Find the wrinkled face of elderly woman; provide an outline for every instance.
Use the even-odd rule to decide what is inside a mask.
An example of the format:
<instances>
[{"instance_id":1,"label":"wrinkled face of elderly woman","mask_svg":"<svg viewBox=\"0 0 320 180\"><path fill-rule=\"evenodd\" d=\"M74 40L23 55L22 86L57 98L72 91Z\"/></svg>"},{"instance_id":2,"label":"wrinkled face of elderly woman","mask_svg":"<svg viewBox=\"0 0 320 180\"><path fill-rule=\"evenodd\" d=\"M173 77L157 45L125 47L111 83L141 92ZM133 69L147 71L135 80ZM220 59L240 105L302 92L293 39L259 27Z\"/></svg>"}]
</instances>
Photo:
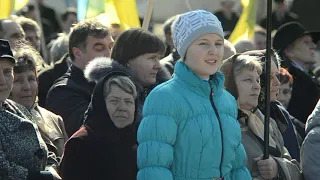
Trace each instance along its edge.
<instances>
[{"instance_id":1,"label":"wrinkled face of elderly woman","mask_svg":"<svg viewBox=\"0 0 320 180\"><path fill-rule=\"evenodd\" d=\"M235 73L235 81L238 91L238 102L241 109L250 110L254 109L258 104L258 99L260 92L261 89L260 84L260 73L259 73L257 68L251 69L247 68L243 68L239 73Z\"/></svg>"},{"instance_id":2,"label":"wrinkled face of elderly woman","mask_svg":"<svg viewBox=\"0 0 320 180\"><path fill-rule=\"evenodd\" d=\"M4 58L0 58L0 104L1 104L0 106L2 106L2 104L9 96L12 89L13 79L13 70L14 64L8 59Z\"/></svg>"},{"instance_id":3,"label":"wrinkled face of elderly woman","mask_svg":"<svg viewBox=\"0 0 320 180\"><path fill-rule=\"evenodd\" d=\"M111 84L110 87L108 95L105 97L106 107L111 119L116 127L120 129L125 127L133 123L134 119L135 109L135 100L132 94L128 93L121 88L117 85L115 84Z\"/></svg>"}]
</instances>

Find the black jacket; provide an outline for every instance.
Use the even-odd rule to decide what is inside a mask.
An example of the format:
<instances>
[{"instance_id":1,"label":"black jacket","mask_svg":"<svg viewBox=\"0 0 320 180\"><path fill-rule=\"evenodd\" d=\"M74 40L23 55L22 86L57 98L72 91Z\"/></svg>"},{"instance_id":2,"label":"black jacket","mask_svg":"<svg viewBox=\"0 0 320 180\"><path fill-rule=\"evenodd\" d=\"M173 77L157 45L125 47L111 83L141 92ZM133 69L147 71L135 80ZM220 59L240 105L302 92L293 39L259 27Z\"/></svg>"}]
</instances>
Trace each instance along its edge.
<instances>
[{"instance_id":1,"label":"black jacket","mask_svg":"<svg viewBox=\"0 0 320 180\"><path fill-rule=\"evenodd\" d=\"M293 117L289 113L280 102L276 101L270 103L270 117L274 119L276 122L281 133L283 137L284 142L284 146L286 147L290 154L293 159L296 159L299 163L300 161L300 146L302 142L301 136L298 133L297 129L302 127L296 125L299 125L294 121L298 121Z\"/></svg>"},{"instance_id":2,"label":"black jacket","mask_svg":"<svg viewBox=\"0 0 320 180\"><path fill-rule=\"evenodd\" d=\"M83 124L84 113L87 109L91 99L91 95L95 84L93 83L89 83L85 78L82 70L73 65L72 64L68 71L61 77L57 80L51 88L48 93L46 104L47 109L61 116L63 119L66 131L69 137L80 128Z\"/></svg>"},{"instance_id":3,"label":"black jacket","mask_svg":"<svg viewBox=\"0 0 320 180\"><path fill-rule=\"evenodd\" d=\"M113 71L103 78L95 87L90 105L86 114L84 126L71 137L66 144L61 164L60 174L64 180L100 180L104 179L121 180L135 180L138 169L137 168L137 155L136 150L137 146L136 133L136 127L134 123L125 127L126 128L119 129L114 125L106 109L106 104L104 98L103 88L106 81L113 75L123 75L127 76L125 73L117 71L118 72Z\"/></svg>"},{"instance_id":4,"label":"black jacket","mask_svg":"<svg viewBox=\"0 0 320 180\"><path fill-rule=\"evenodd\" d=\"M288 70L290 74L292 74L294 81L293 79L292 92L292 97L289 103L288 108L289 113L296 118L305 124L308 117L311 113L315 107L320 97L320 85L315 78L312 77L305 72L304 72L290 62L286 61L286 65L288 66Z\"/></svg>"},{"instance_id":5,"label":"black jacket","mask_svg":"<svg viewBox=\"0 0 320 180\"><path fill-rule=\"evenodd\" d=\"M69 58L68 54L65 54L60 60L56 62L54 66L44 70L39 73L38 78L39 83L38 90L39 91L38 94L39 101L38 103L41 107L45 107L47 94L50 89L56 80L66 73L68 69L67 60Z\"/></svg>"},{"instance_id":6,"label":"black jacket","mask_svg":"<svg viewBox=\"0 0 320 180\"><path fill-rule=\"evenodd\" d=\"M223 12L222 11L218 11L214 13L221 22L223 29L225 32L229 32L231 33L234 29L237 23L239 18L237 14L234 12L233 11L231 19L226 18Z\"/></svg>"},{"instance_id":7,"label":"black jacket","mask_svg":"<svg viewBox=\"0 0 320 180\"><path fill-rule=\"evenodd\" d=\"M282 25L289 22L295 21L299 21L298 17L299 16L291 12L287 12L284 16L283 19L279 20L277 17L275 12L273 12L272 15L272 30L276 30ZM260 26L266 29L267 24L267 20L266 18L262 20L261 19Z\"/></svg>"}]
</instances>

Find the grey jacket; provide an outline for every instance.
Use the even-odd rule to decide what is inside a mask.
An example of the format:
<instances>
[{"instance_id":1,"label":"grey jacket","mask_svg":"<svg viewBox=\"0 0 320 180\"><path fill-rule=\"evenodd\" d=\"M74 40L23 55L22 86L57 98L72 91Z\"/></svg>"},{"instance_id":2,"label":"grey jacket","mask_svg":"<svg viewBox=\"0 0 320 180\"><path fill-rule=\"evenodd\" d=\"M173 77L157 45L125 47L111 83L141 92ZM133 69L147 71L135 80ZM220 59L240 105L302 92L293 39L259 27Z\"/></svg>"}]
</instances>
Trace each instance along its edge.
<instances>
[{"instance_id":1,"label":"grey jacket","mask_svg":"<svg viewBox=\"0 0 320 180\"><path fill-rule=\"evenodd\" d=\"M0 110L0 180L24 180L28 179L33 172L39 172L45 169L47 162L47 157L48 151L46 146L35 124L28 120L22 118L17 115L22 112L17 113L15 112L17 109L13 107L11 103L6 100L3 106Z\"/></svg>"},{"instance_id":2,"label":"grey jacket","mask_svg":"<svg viewBox=\"0 0 320 180\"><path fill-rule=\"evenodd\" d=\"M306 134L307 134L301 148L301 164L305 180L319 180L320 178L320 125L320 99L312 113L308 118L307 122L306 123Z\"/></svg>"},{"instance_id":3,"label":"grey jacket","mask_svg":"<svg viewBox=\"0 0 320 180\"><path fill-rule=\"evenodd\" d=\"M273 134L269 133L274 140L276 144L277 148L269 147L270 155L277 162L278 166L279 173L281 174L281 180L301 180L302 178L301 172L296 161L292 159L284 146L283 138L279 130L276 122L270 117L270 124L274 131ZM245 148L247 156L247 165L246 165L250 172L252 176L253 180L262 180L259 174L256 161L254 161L254 158L258 157L263 154L263 146L261 142L264 140L259 140L250 129L247 125L240 122L242 133L242 143ZM256 114L261 120L265 120L260 110L256 110ZM238 119L239 118L247 118L239 115Z\"/></svg>"}]
</instances>

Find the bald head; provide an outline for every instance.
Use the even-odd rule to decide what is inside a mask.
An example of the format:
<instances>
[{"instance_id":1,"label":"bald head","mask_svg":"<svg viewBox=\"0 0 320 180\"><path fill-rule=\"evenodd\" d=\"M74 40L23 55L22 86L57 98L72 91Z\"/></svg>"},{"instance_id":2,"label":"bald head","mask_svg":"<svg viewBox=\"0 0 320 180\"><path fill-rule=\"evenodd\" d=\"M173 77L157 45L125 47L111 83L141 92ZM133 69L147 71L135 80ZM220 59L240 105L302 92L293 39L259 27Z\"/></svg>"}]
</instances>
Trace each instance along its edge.
<instances>
[{"instance_id":1,"label":"bald head","mask_svg":"<svg viewBox=\"0 0 320 180\"><path fill-rule=\"evenodd\" d=\"M14 47L17 41L21 39L25 39L25 33L20 25L16 22L10 19L4 19L0 21L0 38L5 39L9 41L12 47Z\"/></svg>"},{"instance_id":2,"label":"bald head","mask_svg":"<svg viewBox=\"0 0 320 180\"><path fill-rule=\"evenodd\" d=\"M225 39L224 40L224 53L223 60L227 59L235 54L236 54L236 50L232 43Z\"/></svg>"},{"instance_id":3,"label":"bald head","mask_svg":"<svg viewBox=\"0 0 320 180\"><path fill-rule=\"evenodd\" d=\"M254 43L250 40L242 40L240 41L235 44L235 48L237 53L242 53L248 51L256 49L254 47Z\"/></svg>"}]
</instances>

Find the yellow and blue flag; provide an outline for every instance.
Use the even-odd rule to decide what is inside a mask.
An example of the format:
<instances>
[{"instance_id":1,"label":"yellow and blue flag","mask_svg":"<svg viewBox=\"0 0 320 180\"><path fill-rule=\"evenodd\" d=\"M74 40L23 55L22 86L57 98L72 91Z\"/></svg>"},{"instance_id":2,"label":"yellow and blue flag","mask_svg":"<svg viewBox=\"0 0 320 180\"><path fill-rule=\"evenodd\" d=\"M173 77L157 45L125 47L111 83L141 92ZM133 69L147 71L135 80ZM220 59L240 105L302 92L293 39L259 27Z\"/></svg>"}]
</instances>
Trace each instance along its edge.
<instances>
[{"instance_id":1,"label":"yellow and blue flag","mask_svg":"<svg viewBox=\"0 0 320 180\"><path fill-rule=\"evenodd\" d=\"M241 40L253 39L254 37L255 28L256 22L256 14L258 1L256 0L241 0L241 1L243 8L241 15L237 23L235 28L229 38L229 41L234 44Z\"/></svg>"},{"instance_id":2,"label":"yellow and blue flag","mask_svg":"<svg viewBox=\"0 0 320 180\"><path fill-rule=\"evenodd\" d=\"M88 18L94 17L98 17L108 24L120 24L121 29L125 30L131 27L140 27L140 23L137 9L135 0L78 0L78 8L77 6L78 19L79 21Z\"/></svg>"}]
</instances>

